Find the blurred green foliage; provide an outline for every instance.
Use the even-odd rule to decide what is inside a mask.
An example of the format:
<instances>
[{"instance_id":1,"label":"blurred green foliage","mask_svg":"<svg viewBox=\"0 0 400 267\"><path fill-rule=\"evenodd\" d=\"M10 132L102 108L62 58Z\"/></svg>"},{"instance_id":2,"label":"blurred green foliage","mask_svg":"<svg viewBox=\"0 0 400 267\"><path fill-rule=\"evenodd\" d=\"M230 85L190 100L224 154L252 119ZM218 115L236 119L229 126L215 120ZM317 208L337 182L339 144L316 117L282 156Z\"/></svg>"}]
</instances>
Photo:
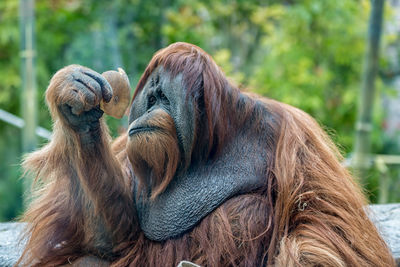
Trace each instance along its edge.
<instances>
[{"instance_id":1,"label":"blurred green foliage","mask_svg":"<svg viewBox=\"0 0 400 267\"><path fill-rule=\"evenodd\" d=\"M52 74L64 66L72 63L85 65L101 72L123 66L134 86L154 52L172 42L185 41L198 45L213 56L229 77L244 88L298 107L308 112L324 126L345 154L351 152L358 94L364 52L369 11L369 0L339 0L335 1L321 0L280 1L276 0L163 0L158 2L142 0L36 0L36 27L37 67L39 122L41 126L51 129L51 120L44 101L44 93ZM18 0L1 0L0 8L0 108L15 114L20 114L21 81L20 76ZM18 166L21 157L19 131L0 121L0 221L15 218L21 210L20 170ZM381 111L375 113L374 151L383 152L380 129ZM108 118L114 137L123 129L124 123ZM380 90L384 90L384 83L379 80L377 84Z\"/></svg>"}]
</instances>

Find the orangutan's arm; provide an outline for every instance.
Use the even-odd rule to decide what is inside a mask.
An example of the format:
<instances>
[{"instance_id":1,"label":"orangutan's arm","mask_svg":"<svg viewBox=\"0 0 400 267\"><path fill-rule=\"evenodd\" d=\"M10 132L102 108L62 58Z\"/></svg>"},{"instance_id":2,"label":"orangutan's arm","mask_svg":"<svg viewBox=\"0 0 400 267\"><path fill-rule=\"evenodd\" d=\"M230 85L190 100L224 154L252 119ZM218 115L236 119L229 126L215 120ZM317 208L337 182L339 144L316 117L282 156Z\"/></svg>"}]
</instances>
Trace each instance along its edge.
<instances>
[{"instance_id":1,"label":"orangutan's arm","mask_svg":"<svg viewBox=\"0 0 400 267\"><path fill-rule=\"evenodd\" d=\"M46 98L54 122L52 139L50 143L27 157L24 164L26 169L36 174L45 186L36 192L38 196L25 214L23 219L30 223L28 229L28 242L20 262L28 264L35 262L40 266L60 264L89 252L101 255L112 255L112 249L128 240L132 239L137 229L134 209L128 184L129 179L120 162L112 153L107 127L103 121L99 104L102 99L108 101L112 96L110 84L99 74L82 66L72 65L61 70L54 75L46 92Z\"/></svg>"}]
</instances>

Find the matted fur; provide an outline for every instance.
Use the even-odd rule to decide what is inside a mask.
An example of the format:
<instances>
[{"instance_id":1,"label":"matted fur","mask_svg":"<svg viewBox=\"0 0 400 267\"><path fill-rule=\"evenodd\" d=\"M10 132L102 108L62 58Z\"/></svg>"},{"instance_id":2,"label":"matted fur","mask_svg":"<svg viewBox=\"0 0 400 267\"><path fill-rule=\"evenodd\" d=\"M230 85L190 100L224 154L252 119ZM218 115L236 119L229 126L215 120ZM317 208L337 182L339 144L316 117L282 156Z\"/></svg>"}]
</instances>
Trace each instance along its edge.
<instances>
[{"instance_id":1,"label":"matted fur","mask_svg":"<svg viewBox=\"0 0 400 267\"><path fill-rule=\"evenodd\" d=\"M138 228L135 211L131 204L129 180L134 178L128 158L130 146L126 137L120 137L112 149L108 147L106 129L102 129L102 138L99 142L96 156L81 150L79 142L71 131L62 132L66 127L57 115L54 130L55 136L49 145L28 157L25 166L37 173L46 185L37 191L38 197L23 219L31 223L27 233L32 234L20 262L27 263L35 261L38 266L51 266L77 258L86 253L102 254L94 248L107 245L111 239L117 258L112 266L176 266L180 260L189 260L204 266L257 266L264 265L287 266L396 266L388 248L367 216L365 199L359 187L346 169L340 164L341 156L329 138L309 115L293 107L268 99L241 94L238 89L230 84L210 56L198 47L183 43L176 43L162 50L155 55L139 82L137 92L142 89L148 77L155 68L161 65L174 75L183 74L189 97L203 97L208 137L196 140L196 148L207 147L207 157L229 142L229 135L242 126L251 115L254 119L254 132L258 131L258 124L268 119L261 116L260 105L272 114L274 123L271 127L273 134L264 146L273 152L273 158L266 170L265 187L256 192L231 198L202 220L194 229L178 238L161 242L149 241ZM53 115L58 113L53 107L58 103L55 99L47 97ZM99 214L102 219L99 225L95 220ZM57 86L51 83L48 94ZM236 110L237 106L241 107L240 115Z\"/></svg>"}]
</instances>

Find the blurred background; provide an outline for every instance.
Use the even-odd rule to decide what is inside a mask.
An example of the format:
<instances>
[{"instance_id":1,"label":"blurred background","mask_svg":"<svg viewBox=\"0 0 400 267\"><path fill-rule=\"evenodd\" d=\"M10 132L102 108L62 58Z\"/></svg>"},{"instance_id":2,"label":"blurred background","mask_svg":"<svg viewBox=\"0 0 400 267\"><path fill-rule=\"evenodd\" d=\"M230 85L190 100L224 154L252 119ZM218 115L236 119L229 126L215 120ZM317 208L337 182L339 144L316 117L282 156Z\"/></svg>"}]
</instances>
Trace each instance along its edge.
<instances>
[{"instance_id":1,"label":"blurred background","mask_svg":"<svg viewBox=\"0 0 400 267\"><path fill-rule=\"evenodd\" d=\"M362 157L361 181L372 203L400 202L400 61L400 0L386 0L383 12L372 12L374 1L366 0L230 0L162 0L158 1L138 0L36 0L32 6L32 0L0 0L0 221L8 221L16 218L23 210L23 185L20 164L24 153L40 147L47 142L52 122L43 97L51 76L59 69L69 64L81 64L100 72L121 67L128 73L133 89L155 51L173 42L184 41L198 45L211 54L227 75L242 88L299 107L313 116L327 131L339 147L346 159L343 164L350 167L357 150L354 145L358 141L372 156ZM124 130L126 119L119 121L106 117L114 137ZM380 36L368 38L368 28L379 29L379 21L383 21L379 48L370 44ZM356 121L361 115L359 102L367 114L367 121ZM362 139L356 129L368 134L368 139ZM369 25L374 17L378 25Z\"/></svg>"}]
</instances>

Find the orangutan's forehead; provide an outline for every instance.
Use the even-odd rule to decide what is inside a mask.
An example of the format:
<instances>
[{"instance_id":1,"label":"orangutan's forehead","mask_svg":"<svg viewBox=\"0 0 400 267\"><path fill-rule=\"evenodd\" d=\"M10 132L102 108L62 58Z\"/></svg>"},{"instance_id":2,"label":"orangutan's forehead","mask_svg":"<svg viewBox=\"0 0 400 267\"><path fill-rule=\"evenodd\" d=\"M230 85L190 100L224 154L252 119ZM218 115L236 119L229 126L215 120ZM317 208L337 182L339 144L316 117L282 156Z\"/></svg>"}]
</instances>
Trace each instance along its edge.
<instances>
[{"instance_id":1,"label":"orangutan's forehead","mask_svg":"<svg viewBox=\"0 0 400 267\"><path fill-rule=\"evenodd\" d=\"M164 67L162 66L158 66L150 75L146 83L146 87L150 87L161 86L164 88L172 88L170 89L176 88L174 89L183 88L181 87L186 84L182 83L184 82L183 75L182 73L178 73L175 75L170 71Z\"/></svg>"}]
</instances>

